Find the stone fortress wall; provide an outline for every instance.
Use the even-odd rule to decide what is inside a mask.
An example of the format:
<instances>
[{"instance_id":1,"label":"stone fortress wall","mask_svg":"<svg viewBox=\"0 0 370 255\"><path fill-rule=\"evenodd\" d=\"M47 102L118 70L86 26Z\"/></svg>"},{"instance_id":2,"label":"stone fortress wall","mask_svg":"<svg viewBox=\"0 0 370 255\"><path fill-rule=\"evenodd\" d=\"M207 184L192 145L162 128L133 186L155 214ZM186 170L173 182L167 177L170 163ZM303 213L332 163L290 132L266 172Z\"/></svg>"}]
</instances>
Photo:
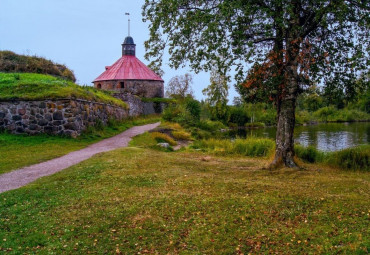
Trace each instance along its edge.
<instances>
[{"instance_id":1,"label":"stone fortress wall","mask_svg":"<svg viewBox=\"0 0 370 255\"><path fill-rule=\"evenodd\" d=\"M110 118L118 120L126 119L129 115L129 110L113 105L77 99L59 99L57 100L23 101L0 102L0 130L7 130L11 133L19 134L20 133L26 133L32 135L42 133L64 135L75 137L79 135L89 126L93 126L100 122L105 126Z\"/></svg>"},{"instance_id":2,"label":"stone fortress wall","mask_svg":"<svg viewBox=\"0 0 370 255\"><path fill-rule=\"evenodd\" d=\"M157 97L162 98L164 97L164 88L163 81L139 80L124 80L126 81L118 80L108 80L106 81L102 81L94 82L94 87L98 89L108 90L115 91L119 93L130 93L142 97L149 98L153 98Z\"/></svg>"}]
</instances>

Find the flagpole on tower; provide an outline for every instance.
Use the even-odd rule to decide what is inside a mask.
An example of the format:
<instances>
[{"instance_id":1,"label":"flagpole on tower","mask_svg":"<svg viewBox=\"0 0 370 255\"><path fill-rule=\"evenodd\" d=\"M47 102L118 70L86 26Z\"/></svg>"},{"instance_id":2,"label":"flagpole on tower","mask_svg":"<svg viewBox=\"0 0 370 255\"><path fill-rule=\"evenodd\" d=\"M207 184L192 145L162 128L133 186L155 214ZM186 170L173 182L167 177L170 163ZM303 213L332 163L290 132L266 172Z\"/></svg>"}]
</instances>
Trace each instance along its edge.
<instances>
[{"instance_id":1,"label":"flagpole on tower","mask_svg":"<svg viewBox=\"0 0 370 255\"><path fill-rule=\"evenodd\" d=\"M126 13L124 14L129 16L128 19L128 36L130 36L130 15L129 17L130 13Z\"/></svg>"}]
</instances>

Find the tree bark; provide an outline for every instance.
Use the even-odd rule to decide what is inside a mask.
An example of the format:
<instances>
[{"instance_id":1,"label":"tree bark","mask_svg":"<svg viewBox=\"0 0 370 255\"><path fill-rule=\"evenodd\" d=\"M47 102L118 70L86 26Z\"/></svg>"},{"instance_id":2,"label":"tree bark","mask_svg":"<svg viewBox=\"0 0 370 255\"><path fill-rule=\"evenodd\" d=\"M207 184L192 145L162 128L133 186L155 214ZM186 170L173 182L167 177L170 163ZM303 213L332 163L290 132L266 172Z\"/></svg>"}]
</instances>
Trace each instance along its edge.
<instances>
[{"instance_id":1,"label":"tree bark","mask_svg":"<svg viewBox=\"0 0 370 255\"><path fill-rule=\"evenodd\" d=\"M296 100L294 96L287 96L281 100L278 106L277 113L277 123L276 142L275 157L272 163L271 167L275 168L283 165L287 167L298 167L294 160L295 153L294 152L294 140L293 135L295 123L295 112Z\"/></svg>"}]
</instances>

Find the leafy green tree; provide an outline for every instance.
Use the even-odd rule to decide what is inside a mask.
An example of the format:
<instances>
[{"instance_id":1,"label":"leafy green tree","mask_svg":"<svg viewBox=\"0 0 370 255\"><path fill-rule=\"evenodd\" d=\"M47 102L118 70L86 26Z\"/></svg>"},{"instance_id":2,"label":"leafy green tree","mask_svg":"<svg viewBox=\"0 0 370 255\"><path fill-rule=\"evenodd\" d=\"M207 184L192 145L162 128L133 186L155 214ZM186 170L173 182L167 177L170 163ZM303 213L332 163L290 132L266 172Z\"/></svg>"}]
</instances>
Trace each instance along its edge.
<instances>
[{"instance_id":1,"label":"leafy green tree","mask_svg":"<svg viewBox=\"0 0 370 255\"><path fill-rule=\"evenodd\" d=\"M210 111L214 119L221 120L226 120L227 118L228 109L227 105L228 99L227 100L228 94L228 88L227 79L226 75L222 74L214 68L211 72L210 82L211 84L206 88L202 91L205 96L207 96L206 102L210 107Z\"/></svg>"},{"instance_id":2,"label":"leafy green tree","mask_svg":"<svg viewBox=\"0 0 370 255\"><path fill-rule=\"evenodd\" d=\"M209 70L216 66L218 70L234 68L237 72L236 79L249 93L249 98L275 102L277 113L277 128L275 157L271 167L282 165L295 168L293 132L295 123L295 110L297 96L306 88L316 83L332 84L336 86L347 86L359 69L367 67L368 62L370 6L369 1L351 0L223 0L146 0L143 9L143 21L149 21L150 37L145 44L147 49L146 58L153 58L154 63L161 64L163 53L167 46L170 54L170 66L176 68L183 66L188 62L194 71ZM250 63L255 63L247 74L243 69Z\"/></svg>"}]
</instances>

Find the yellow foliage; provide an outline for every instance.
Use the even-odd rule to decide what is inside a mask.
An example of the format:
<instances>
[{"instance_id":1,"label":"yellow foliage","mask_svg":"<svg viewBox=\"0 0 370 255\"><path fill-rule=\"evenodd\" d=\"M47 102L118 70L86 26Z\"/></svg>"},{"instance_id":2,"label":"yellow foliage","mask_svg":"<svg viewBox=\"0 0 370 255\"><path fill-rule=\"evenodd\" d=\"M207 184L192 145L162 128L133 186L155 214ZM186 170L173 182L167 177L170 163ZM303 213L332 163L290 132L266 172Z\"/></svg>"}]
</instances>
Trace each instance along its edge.
<instances>
[{"instance_id":1,"label":"yellow foliage","mask_svg":"<svg viewBox=\"0 0 370 255\"><path fill-rule=\"evenodd\" d=\"M177 144L177 143L174 139L167 135L163 133L157 132L152 132L151 135L157 142L166 142L173 146Z\"/></svg>"},{"instance_id":2,"label":"yellow foliage","mask_svg":"<svg viewBox=\"0 0 370 255\"><path fill-rule=\"evenodd\" d=\"M192 139L190 134L188 132L184 131L172 131L172 134L175 139L180 140L190 140Z\"/></svg>"}]
</instances>

